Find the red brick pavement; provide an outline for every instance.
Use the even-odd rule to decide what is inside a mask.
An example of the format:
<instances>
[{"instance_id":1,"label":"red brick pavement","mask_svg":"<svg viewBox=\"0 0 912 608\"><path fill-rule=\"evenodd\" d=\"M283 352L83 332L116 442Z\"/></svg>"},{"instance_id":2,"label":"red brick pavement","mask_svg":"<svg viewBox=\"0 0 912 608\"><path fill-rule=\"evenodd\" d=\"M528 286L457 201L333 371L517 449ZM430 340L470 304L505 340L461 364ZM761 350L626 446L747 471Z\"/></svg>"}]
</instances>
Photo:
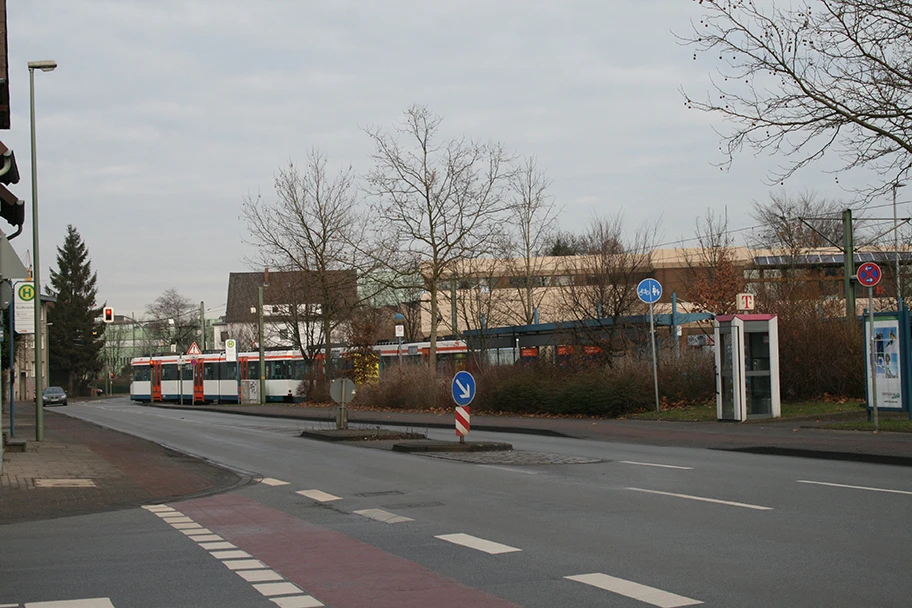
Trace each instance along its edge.
<instances>
[{"instance_id":1,"label":"red brick pavement","mask_svg":"<svg viewBox=\"0 0 912 608\"><path fill-rule=\"evenodd\" d=\"M44 442L34 442L34 407L30 404L16 404L16 437L29 439L27 452L4 451L2 471L0 475L0 524L35 520L91 513L214 493L241 485L248 480L233 472L168 449L149 441L108 429L46 409ZM44 484L84 484L88 487L44 487ZM3 429L9 429L8 423L4 422Z\"/></svg>"}]
</instances>

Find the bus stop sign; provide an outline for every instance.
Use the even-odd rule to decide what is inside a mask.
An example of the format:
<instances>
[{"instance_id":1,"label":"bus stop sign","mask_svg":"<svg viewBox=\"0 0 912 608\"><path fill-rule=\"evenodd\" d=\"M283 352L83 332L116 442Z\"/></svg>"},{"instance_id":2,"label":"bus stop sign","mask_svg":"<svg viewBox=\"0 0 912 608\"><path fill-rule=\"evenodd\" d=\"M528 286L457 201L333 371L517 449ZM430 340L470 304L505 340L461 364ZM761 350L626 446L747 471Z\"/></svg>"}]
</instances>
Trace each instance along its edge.
<instances>
[{"instance_id":1,"label":"bus stop sign","mask_svg":"<svg viewBox=\"0 0 912 608\"><path fill-rule=\"evenodd\" d=\"M856 277L860 284L866 287L872 287L878 284L882 277L882 272L879 266L873 262L867 262L858 267Z\"/></svg>"}]
</instances>

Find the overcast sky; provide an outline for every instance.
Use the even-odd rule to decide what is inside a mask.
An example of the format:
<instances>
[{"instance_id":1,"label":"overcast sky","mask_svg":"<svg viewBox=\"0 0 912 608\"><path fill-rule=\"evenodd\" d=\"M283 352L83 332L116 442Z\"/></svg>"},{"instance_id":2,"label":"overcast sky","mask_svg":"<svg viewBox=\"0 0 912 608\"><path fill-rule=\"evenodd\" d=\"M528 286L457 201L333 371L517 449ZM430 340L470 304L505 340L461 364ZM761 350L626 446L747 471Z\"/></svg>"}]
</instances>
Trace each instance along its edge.
<instances>
[{"instance_id":1,"label":"overcast sky","mask_svg":"<svg viewBox=\"0 0 912 608\"><path fill-rule=\"evenodd\" d=\"M303 161L312 146L324 151L332 168L350 164L361 174L370 168L367 126L391 128L410 104L421 104L444 116L444 134L499 141L516 154L535 156L552 181L551 193L564 209L559 221L563 230L582 232L590 218L621 213L630 232L645 221L660 220L663 243L693 236L695 219L709 209L728 213L730 229L750 227L751 201L768 201L771 190L764 178L776 161L745 152L728 172L719 171L719 118L685 109L679 86L696 95L706 90L714 66L678 44L671 32L686 33L701 7L691 0L525 0L251 1L7 0L12 126L0 139L15 151L23 181L10 188L28 204L26 232L12 243L23 258L31 248L28 61L52 59L60 64L56 72L35 74L37 128L41 281L46 282L69 223L75 225L87 244L98 279L99 302L113 306L118 314L142 314L148 304L172 286L196 303L203 301L210 317L224 315L229 272L253 270L243 262L250 253L239 209L246 195L274 197L273 176L280 165ZM831 176L815 166L786 183L787 192L812 191L825 198L850 199Z\"/></svg>"}]
</instances>

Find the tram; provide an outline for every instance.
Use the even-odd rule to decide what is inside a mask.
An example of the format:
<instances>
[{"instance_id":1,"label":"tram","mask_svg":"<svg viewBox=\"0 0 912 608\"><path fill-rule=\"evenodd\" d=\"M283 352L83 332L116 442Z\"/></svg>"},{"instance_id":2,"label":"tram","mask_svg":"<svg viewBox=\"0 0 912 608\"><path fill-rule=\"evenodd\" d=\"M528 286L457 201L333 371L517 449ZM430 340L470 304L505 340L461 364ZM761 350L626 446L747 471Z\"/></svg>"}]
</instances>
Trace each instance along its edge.
<instances>
[{"instance_id":1,"label":"tram","mask_svg":"<svg viewBox=\"0 0 912 608\"><path fill-rule=\"evenodd\" d=\"M259 381L259 352L238 353L236 361L227 361L225 352L189 356L176 354L135 358L131 360L132 378L130 393L132 400L145 403L156 402L192 404L219 403L241 403L242 386L245 381ZM265 382L265 403L287 402L300 400L299 389L303 381L311 379L322 373L325 357L322 352L310 360L304 358L297 349L264 352ZM428 361L430 342L373 346L378 364L378 374L393 365L416 365ZM457 371L465 366L466 346L463 340L441 340L437 342L438 369ZM333 375L344 375L352 364L347 349L338 348L331 352Z\"/></svg>"}]
</instances>

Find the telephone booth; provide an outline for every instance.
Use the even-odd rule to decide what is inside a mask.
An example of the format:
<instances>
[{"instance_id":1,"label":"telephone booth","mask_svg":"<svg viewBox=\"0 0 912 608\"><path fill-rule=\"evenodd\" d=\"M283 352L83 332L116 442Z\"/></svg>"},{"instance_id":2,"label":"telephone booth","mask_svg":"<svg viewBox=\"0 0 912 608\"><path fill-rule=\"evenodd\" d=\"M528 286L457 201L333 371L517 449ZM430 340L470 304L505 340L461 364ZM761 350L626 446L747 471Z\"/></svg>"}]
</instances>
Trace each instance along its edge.
<instances>
[{"instance_id":1,"label":"telephone booth","mask_svg":"<svg viewBox=\"0 0 912 608\"><path fill-rule=\"evenodd\" d=\"M717 315L714 322L716 387L717 393L717 420L736 421L780 417L778 326L776 315L751 314Z\"/></svg>"}]
</instances>

